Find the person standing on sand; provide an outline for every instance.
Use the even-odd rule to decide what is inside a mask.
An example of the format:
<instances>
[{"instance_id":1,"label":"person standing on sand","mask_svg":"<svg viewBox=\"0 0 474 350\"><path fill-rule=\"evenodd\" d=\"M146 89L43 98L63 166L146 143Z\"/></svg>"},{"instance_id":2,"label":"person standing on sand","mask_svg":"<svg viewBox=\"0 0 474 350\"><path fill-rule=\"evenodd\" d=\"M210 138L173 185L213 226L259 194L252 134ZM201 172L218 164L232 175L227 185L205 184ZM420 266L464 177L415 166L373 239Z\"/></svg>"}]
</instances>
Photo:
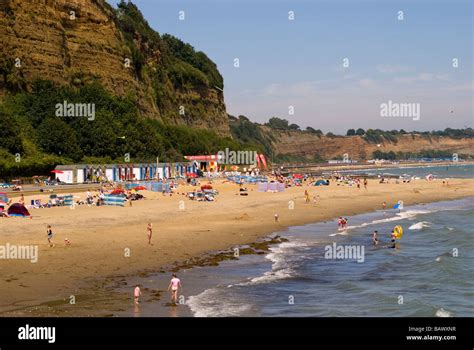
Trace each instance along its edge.
<instances>
[{"instance_id":1,"label":"person standing on sand","mask_svg":"<svg viewBox=\"0 0 474 350\"><path fill-rule=\"evenodd\" d=\"M305 203L308 204L310 203L310 196L308 190L305 190Z\"/></svg>"},{"instance_id":2,"label":"person standing on sand","mask_svg":"<svg viewBox=\"0 0 474 350\"><path fill-rule=\"evenodd\" d=\"M367 191L368 182L367 178L364 178L364 187Z\"/></svg>"},{"instance_id":3,"label":"person standing on sand","mask_svg":"<svg viewBox=\"0 0 474 350\"><path fill-rule=\"evenodd\" d=\"M152 235L152 224L150 221L147 226L147 230L148 242L149 245L154 245L151 243Z\"/></svg>"},{"instance_id":4,"label":"person standing on sand","mask_svg":"<svg viewBox=\"0 0 474 350\"><path fill-rule=\"evenodd\" d=\"M21 196L19 200L19 203L23 205L25 204L25 199L23 194L21 194Z\"/></svg>"},{"instance_id":5,"label":"person standing on sand","mask_svg":"<svg viewBox=\"0 0 474 350\"><path fill-rule=\"evenodd\" d=\"M137 284L134 290L134 300L135 304L139 304L139 298L141 295L141 291L139 285Z\"/></svg>"},{"instance_id":6,"label":"person standing on sand","mask_svg":"<svg viewBox=\"0 0 474 350\"><path fill-rule=\"evenodd\" d=\"M385 200L382 204L382 207L384 211L386 208L386 203Z\"/></svg>"},{"instance_id":7,"label":"person standing on sand","mask_svg":"<svg viewBox=\"0 0 474 350\"><path fill-rule=\"evenodd\" d=\"M47 228L47 235L48 243L50 247L54 247L54 244L52 240L53 235L51 227L51 225L48 225Z\"/></svg>"},{"instance_id":8,"label":"person standing on sand","mask_svg":"<svg viewBox=\"0 0 474 350\"><path fill-rule=\"evenodd\" d=\"M180 288L182 291L182 287L179 277L178 279L176 274L174 274L173 273L172 278L168 287L168 291L171 291L171 303L175 305L177 304L178 292Z\"/></svg>"},{"instance_id":9,"label":"person standing on sand","mask_svg":"<svg viewBox=\"0 0 474 350\"><path fill-rule=\"evenodd\" d=\"M274 218L275 222L278 222L279 220L279 215L276 213L275 212Z\"/></svg>"}]
</instances>

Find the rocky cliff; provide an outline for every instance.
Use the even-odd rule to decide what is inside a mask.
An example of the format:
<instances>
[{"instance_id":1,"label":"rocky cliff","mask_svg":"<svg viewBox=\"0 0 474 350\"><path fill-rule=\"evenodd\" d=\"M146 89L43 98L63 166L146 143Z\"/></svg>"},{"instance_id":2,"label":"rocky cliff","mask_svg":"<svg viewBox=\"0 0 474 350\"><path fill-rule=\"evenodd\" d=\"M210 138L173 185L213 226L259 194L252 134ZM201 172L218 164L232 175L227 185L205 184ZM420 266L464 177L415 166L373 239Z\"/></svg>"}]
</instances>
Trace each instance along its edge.
<instances>
[{"instance_id":1,"label":"rocky cliff","mask_svg":"<svg viewBox=\"0 0 474 350\"><path fill-rule=\"evenodd\" d=\"M361 136L344 136L330 137L323 135L319 136L311 133L299 131L282 131L272 130L268 127L260 126L264 133L271 135L273 141L272 145L274 150L274 154L301 156L311 158L318 156L323 159L332 159L342 157L346 152L351 159L361 160L362 159L371 159L373 152L377 151L388 152L406 152L416 153L422 151L443 151L467 155L474 156L474 138L455 138L439 136L427 136L416 134L399 135L396 142L385 141L378 143L369 142Z\"/></svg>"},{"instance_id":2,"label":"rocky cliff","mask_svg":"<svg viewBox=\"0 0 474 350\"><path fill-rule=\"evenodd\" d=\"M229 129L222 90L222 79L214 63L204 54L187 45L188 57L179 57L170 48L170 43L182 43L178 39L170 37L166 41L148 25L135 5L123 2L116 11L103 0L0 0L0 9L0 96L10 92L29 90L36 79L50 80L57 84L77 87L97 81L114 95L133 99L144 116L161 120L170 124L185 124L193 127L213 129L222 135L229 135Z\"/></svg>"}]
</instances>

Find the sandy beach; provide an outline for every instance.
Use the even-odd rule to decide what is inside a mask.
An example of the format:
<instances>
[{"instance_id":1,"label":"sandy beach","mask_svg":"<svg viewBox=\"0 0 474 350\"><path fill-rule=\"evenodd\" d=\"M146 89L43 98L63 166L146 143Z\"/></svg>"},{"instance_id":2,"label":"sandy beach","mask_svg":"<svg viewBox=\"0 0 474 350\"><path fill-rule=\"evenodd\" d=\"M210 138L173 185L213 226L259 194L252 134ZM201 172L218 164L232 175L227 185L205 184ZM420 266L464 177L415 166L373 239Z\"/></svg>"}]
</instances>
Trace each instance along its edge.
<instances>
[{"instance_id":1,"label":"sandy beach","mask_svg":"<svg viewBox=\"0 0 474 350\"><path fill-rule=\"evenodd\" d=\"M333 184L319 187L307 186L287 188L283 193L258 193L255 185L248 185L249 196L238 196L238 185L215 180L212 185L220 192L215 202L201 202L191 201L181 194L165 195L146 191L142 191L146 199L134 202L132 207L97 207L79 206L74 209L63 207L47 209L30 209L33 219L9 218L0 218L2 230L0 245L38 245L39 255L36 264L26 260L0 260L0 266L3 282L0 286L0 314L4 316L38 315L55 314L55 306L69 305L71 295L76 298L74 315L104 315L103 310L121 303L130 303L129 295L110 295L110 291L103 288L111 281L119 281L126 276L136 276L151 271L168 271L176 264L211 251L218 251L257 241L270 233L283 230L287 227L328 220L342 215L350 219L351 215L382 209L382 202L386 201L389 209L400 199L407 205L462 198L474 195L474 179L451 179L448 186L437 180L431 182L421 179L406 183L379 184L377 180L369 180L368 189ZM56 247L50 248L47 243L46 226L52 225ZM146 228L149 221L153 223L152 246L148 245ZM305 204L304 190L309 190L312 199L310 204ZM32 199L46 198L46 195L24 196L27 204ZM193 187L183 185L178 188L177 193L189 191ZM87 302L89 306L78 312L81 302ZM63 244L66 237L73 244L67 247ZM279 214L279 223L274 220L275 212ZM317 203L312 201L317 194ZM85 197L84 192L76 195ZM168 279L168 273L163 278Z\"/></svg>"}]
</instances>

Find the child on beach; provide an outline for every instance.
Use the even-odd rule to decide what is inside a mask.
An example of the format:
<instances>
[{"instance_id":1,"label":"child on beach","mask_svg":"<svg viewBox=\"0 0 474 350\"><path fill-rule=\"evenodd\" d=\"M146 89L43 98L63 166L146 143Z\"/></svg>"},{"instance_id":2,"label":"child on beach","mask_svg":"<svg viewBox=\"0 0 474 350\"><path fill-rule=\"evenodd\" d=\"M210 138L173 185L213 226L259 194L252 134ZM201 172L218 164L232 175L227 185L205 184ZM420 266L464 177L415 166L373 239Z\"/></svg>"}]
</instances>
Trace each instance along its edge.
<instances>
[{"instance_id":1,"label":"child on beach","mask_svg":"<svg viewBox=\"0 0 474 350\"><path fill-rule=\"evenodd\" d=\"M48 225L47 228L47 235L48 243L50 247L54 247L54 244L52 240L53 235L51 227L51 225Z\"/></svg>"},{"instance_id":2,"label":"child on beach","mask_svg":"<svg viewBox=\"0 0 474 350\"><path fill-rule=\"evenodd\" d=\"M65 238L64 242L65 244L65 246L70 246L71 244L71 243L68 238Z\"/></svg>"},{"instance_id":3,"label":"child on beach","mask_svg":"<svg viewBox=\"0 0 474 350\"><path fill-rule=\"evenodd\" d=\"M177 300L179 288L180 289L182 290L182 286L179 277L178 279L176 274L174 274L173 273L172 278L168 287L168 291L171 291L171 303L175 305L177 304Z\"/></svg>"},{"instance_id":4,"label":"child on beach","mask_svg":"<svg viewBox=\"0 0 474 350\"><path fill-rule=\"evenodd\" d=\"M386 203L385 200L382 204L382 207L384 211L386 208Z\"/></svg>"},{"instance_id":5,"label":"child on beach","mask_svg":"<svg viewBox=\"0 0 474 350\"><path fill-rule=\"evenodd\" d=\"M149 245L154 245L151 243L152 233L152 225L150 221L147 226L147 230L148 242Z\"/></svg>"},{"instance_id":6,"label":"child on beach","mask_svg":"<svg viewBox=\"0 0 474 350\"><path fill-rule=\"evenodd\" d=\"M308 204L310 203L310 196L308 190L305 190L305 203Z\"/></svg>"},{"instance_id":7,"label":"child on beach","mask_svg":"<svg viewBox=\"0 0 474 350\"><path fill-rule=\"evenodd\" d=\"M275 222L278 222L279 220L279 215L276 213L275 212L274 218Z\"/></svg>"},{"instance_id":8,"label":"child on beach","mask_svg":"<svg viewBox=\"0 0 474 350\"><path fill-rule=\"evenodd\" d=\"M139 298L141 295L141 291L139 285L137 284L134 290L134 298L135 304L139 304Z\"/></svg>"}]
</instances>

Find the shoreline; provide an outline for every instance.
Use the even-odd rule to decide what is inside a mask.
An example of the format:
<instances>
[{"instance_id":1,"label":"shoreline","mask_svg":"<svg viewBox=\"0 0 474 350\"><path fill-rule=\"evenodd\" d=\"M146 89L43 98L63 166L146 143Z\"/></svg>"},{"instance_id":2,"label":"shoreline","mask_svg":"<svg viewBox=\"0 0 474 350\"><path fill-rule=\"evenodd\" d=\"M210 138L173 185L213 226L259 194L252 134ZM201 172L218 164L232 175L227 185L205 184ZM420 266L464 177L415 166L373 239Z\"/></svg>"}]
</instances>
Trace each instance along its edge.
<instances>
[{"instance_id":1,"label":"shoreline","mask_svg":"<svg viewBox=\"0 0 474 350\"><path fill-rule=\"evenodd\" d=\"M234 196L236 185L216 183L218 189L222 186L223 198L218 197L218 203L236 198L244 205L238 207L238 211L229 213L228 206L220 209L225 221L229 221L229 214L238 227L232 229L228 223L223 227L218 221L215 226L208 223L199 230L194 229L194 237L204 235L205 244L191 245L180 254L176 254L171 260L160 264L155 259L142 261L124 269L103 270L96 275L88 273L79 280L62 281L67 291L61 299L44 298L32 303L17 301L8 305L2 305L0 316L48 315L69 316L114 316L104 310L120 310L120 306L130 301L130 293L113 293L114 286L124 282L127 278L159 272L169 273L178 263L195 258L201 258L213 252L217 252L256 242L276 232L281 232L292 226L299 226L331 220L343 213L347 216L371 212L380 208L381 199L385 199L388 193L374 193L358 203L357 208L353 207L354 193L361 196L369 194L355 188L333 185L328 188L309 188L320 193L319 203L307 205L300 204L305 187L298 188L294 187L280 194L251 192L251 194L263 198L267 197L271 200L261 200L252 206L243 198ZM386 189L387 186L405 190L410 196L404 195L399 191L398 198L403 198L405 205L409 205L464 198L474 195L472 188L473 179L458 179L451 182L449 188L442 187L440 183L429 183L422 181L408 184L390 185L369 184L369 188ZM273 212L285 210L288 200L297 200L297 210L293 211L291 216L282 215L279 223L273 223ZM208 220L212 213L203 213L201 206L215 203L201 203L189 202L196 207L198 213L190 213L191 217L204 217ZM68 305L68 297L72 292L76 293L78 307ZM336 208L323 208L323 203L327 200L336 201ZM218 239L214 230L226 235L225 239ZM159 299L163 292L156 290L153 297ZM276 203L272 197L281 196L282 203ZM318 216L308 211L318 209ZM338 204L338 199L349 199ZM156 204L151 199L147 204ZM264 213L266 219L258 217ZM177 200L166 197L166 200ZM440 187L442 191L434 189Z\"/></svg>"},{"instance_id":2,"label":"shoreline","mask_svg":"<svg viewBox=\"0 0 474 350\"><path fill-rule=\"evenodd\" d=\"M324 172L342 171L361 170L380 170L397 168L401 169L408 168L424 168L433 167L456 166L470 166L474 165L474 161L470 160L456 162L450 161L424 162L402 162L393 164L389 162L376 164L358 163L351 163L343 164L345 163L333 164L323 163L319 165L309 166L304 165L300 166L296 165L287 169L292 169L295 173L297 169L305 169L298 172L303 172L312 170L316 170Z\"/></svg>"}]
</instances>

